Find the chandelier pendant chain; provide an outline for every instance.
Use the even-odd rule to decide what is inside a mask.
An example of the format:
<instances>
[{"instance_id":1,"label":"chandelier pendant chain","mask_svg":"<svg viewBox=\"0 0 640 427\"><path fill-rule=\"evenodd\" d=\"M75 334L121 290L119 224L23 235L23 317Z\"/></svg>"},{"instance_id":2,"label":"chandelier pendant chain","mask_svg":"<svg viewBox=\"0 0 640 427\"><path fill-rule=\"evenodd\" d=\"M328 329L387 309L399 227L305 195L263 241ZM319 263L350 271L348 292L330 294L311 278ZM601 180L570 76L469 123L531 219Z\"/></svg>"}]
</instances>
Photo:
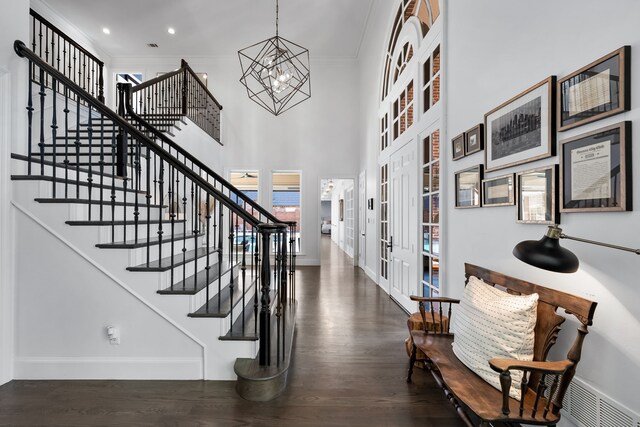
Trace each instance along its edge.
<instances>
[{"instance_id":1,"label":"chandelier pendant chain","mask_svg":"<svg viewBox=\"0 0 640 427\"><path fill-rule=\"evenodd\" d=\"M279 0L276 0L276 37L279 37Z\"/></svg>"}]
</instances>

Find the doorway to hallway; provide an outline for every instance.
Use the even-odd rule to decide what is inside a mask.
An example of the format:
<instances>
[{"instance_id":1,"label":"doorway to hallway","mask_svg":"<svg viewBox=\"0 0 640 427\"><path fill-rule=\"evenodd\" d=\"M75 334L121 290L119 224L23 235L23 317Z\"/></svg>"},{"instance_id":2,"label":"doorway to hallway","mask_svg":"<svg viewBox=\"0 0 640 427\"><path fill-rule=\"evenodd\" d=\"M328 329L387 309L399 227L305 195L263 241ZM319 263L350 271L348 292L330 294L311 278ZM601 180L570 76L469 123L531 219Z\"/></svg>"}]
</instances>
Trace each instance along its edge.
<instances>
[{"instance_id":1,"label":"doorway to hallway","mask_svg":"<svg viewBox=\"0 0 640 427\"><path fill-rule=\"evenodd\" d=\"M321 196L320 205L320 223L319 225L321 237L320 242L324 240L330 240L351 259L354 264L354 257L356 253L356 199L355 180L351 178L326 178L320 180L320 192Z\"/></svg>"}]
</instances>

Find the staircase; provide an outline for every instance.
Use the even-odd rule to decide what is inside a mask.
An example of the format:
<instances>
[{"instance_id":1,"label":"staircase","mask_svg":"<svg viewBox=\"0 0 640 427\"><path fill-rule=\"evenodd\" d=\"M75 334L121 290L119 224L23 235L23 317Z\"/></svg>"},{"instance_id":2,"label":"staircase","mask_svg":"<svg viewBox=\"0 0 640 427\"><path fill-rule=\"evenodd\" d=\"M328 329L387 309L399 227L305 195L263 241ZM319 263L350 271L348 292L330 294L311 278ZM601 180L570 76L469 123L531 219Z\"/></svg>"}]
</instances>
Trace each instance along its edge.
<instances>
[{"instance_id":1,"label":"staircase","mask_svg":"<svg viewBox=\"0 0 640 427\"><path fill-rule=\"evenodd\" d=\"M14 153L15 206L59 237L87 260L202 344L205 351L203 378L212 378L206 366L217 364L215 356L222 353L237 354L234 371L238 378L237 391L248 400L269 400L280 394L285 388L295 324L295 254L293 250L295 223L282 223L170 139L172 132L188 116L168 109L165 115L149 110L137 112L132 101L143 100L129 85L119 85L120 100L118 113L111 110L66 75L64 61L61 72L17 40L14 46L17 53L29 61L27 153ZM204 108L189 107L184 91L179 109L183 114L192 109L200 116L217 110L218 118L200 120L219 138L219 114L222 107L216 102L207 101ZM155 80L143 88L167 87L174 74ZM186 80L193 73L184 62L179 74ZM209 331L201 322L212 322ZM242 341L250 344L237 347Z\"/></svg>"}]
</instances>

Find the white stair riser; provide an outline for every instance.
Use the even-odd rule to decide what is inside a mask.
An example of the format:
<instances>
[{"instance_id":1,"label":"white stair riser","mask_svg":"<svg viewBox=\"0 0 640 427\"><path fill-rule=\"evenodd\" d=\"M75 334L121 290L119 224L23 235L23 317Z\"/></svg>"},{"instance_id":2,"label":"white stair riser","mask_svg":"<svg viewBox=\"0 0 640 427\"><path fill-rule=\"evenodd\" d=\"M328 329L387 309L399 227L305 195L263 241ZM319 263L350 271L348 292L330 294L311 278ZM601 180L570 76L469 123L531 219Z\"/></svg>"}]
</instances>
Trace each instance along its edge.
<instances>
[{"instance_id":1,"label":"white stair riser","mask_svg":"<svg viewBox=\"0 0 640 427\"><path fill-rule=\"evenodd\" d=\"M58 182L54 183L47 181L40 181L40 190L38 198L52 198L54 195L54 185L55 187L55 198L76 198L86 200L90 199L96 201L102 200L106 204L111 201L112 191L110 188L101 188L93 185L91 189L87 186L82 185L78 186L72 182L66 184ZM128 190L126 194L126 199L124 191L116 189L113 194L115 197L115 201L122 202L126 200L128 203L134 203L137 197L139 204L146 204L146 197L144 194L136 193ZM154 204L152 197L151 204Z\"/></svg>"},{"instance_id":2,"label":"white stair riser","mask_svg":"<svg viewBox=\"0 0 640 427\"><path fill-rule=\"evenodd\" d=\"M172 246L174 255L182 254L182 249L185 248L189 251L195 248L201 246L201 238L189 238L185 240L173 241L168 241L160 245L156 244L149 247L134 248L129 250L130 266L136 266L145 263L148 256L150 261L156 261L160 256L167 257L171 255Z\"/></svg>"},{"instance_id":3,"label":"white stair riser","mask_svg":"<svg viewBox=\"0 0 640 427\"><path fill-rule=\"evenodd\" d=\"M97 243L109 243L133 240L135 237L135 225L129 225L125 226L121 225L117 225L113 228L109 225L99 226L100 230L100 241ZM149 237L154 238L158 237L159 224L150 224L148 225L141 221L138 226L137 233L138 231L137 237L140 239L147 239L147 226L149 231ZM171 223L163 223L162 225L163 237L169 238L171 230ZM183 234L185 227L185 223L174 223L174 234ZM125 229L126 231L126 240L125 237Z\"/></svg>"},{"instance_id":4,"label":"white stair riser","mask_svg":"<svg viewBox=\"0 0 640 427\"><path fill-rule=\"evenodd\" d=\"M103 206L92 204L93 205L83 204L69 204L69 220L97 220L101 219L107 221L114 219L117 220L134 220L134 214L136 210L135 204L126 205L126 207L121 205L111 206L110 200L105 200ZM165 209L160 210L157 206L148 209L144 206L138 205L138 219L141 223L148 218L155 221L161 217L165 217Z\"/></svg>"}]
</instances>

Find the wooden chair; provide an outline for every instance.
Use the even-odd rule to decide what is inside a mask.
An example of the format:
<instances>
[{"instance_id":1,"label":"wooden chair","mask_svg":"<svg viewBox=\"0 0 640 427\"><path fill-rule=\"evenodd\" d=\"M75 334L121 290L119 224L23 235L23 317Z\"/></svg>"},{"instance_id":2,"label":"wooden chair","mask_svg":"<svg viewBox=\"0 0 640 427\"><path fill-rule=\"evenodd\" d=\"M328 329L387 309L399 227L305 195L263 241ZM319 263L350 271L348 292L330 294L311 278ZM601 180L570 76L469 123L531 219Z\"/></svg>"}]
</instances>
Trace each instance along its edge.
<instances>
[{"instance_id":1,"label":"wooden chair","mask_svg":"<svg viewBox=\"0 0 640 427\"><path fill-rule=\"evenodd\" d=\"M501 390L497 390L465 366L454 354L452 348L453 336L448 327L434 332L426 329L411 331L413 345L407 380L410 383L418 348L425 354L425 365L465 423L469 426L475 426L467 412L473 412L480 420L480 426L488 426L494 423L518 423L555 426L559 419L564 395L575 373L576 367L580 359L584 337L588 334L587 326L591 325L597 303L582 298L469 264L465 264L466 282L473 275L490 284L516 295L537 293L539 295L533 361L521 361L513 359L492 359L488 362L492 369L500 374ZM561 326L566 319L555 312L560 308L577 318L579 322L576 338L565 360L553 362L546 361L549 350L556 341ZM421 315L426 323L427 316L443 316L442 304L447 304L446 310L449 320L452 314L451 306L460 301L447 298L426 298L414 296L413 300L418 301ZM511 383L510 370L520 370L524 373L520 388L523 398L519 401L508 396ZM429 304L430 310L425 309L425 304ZM433 305L437 305L437 315Z\"/></svg>"}]
</instances>

